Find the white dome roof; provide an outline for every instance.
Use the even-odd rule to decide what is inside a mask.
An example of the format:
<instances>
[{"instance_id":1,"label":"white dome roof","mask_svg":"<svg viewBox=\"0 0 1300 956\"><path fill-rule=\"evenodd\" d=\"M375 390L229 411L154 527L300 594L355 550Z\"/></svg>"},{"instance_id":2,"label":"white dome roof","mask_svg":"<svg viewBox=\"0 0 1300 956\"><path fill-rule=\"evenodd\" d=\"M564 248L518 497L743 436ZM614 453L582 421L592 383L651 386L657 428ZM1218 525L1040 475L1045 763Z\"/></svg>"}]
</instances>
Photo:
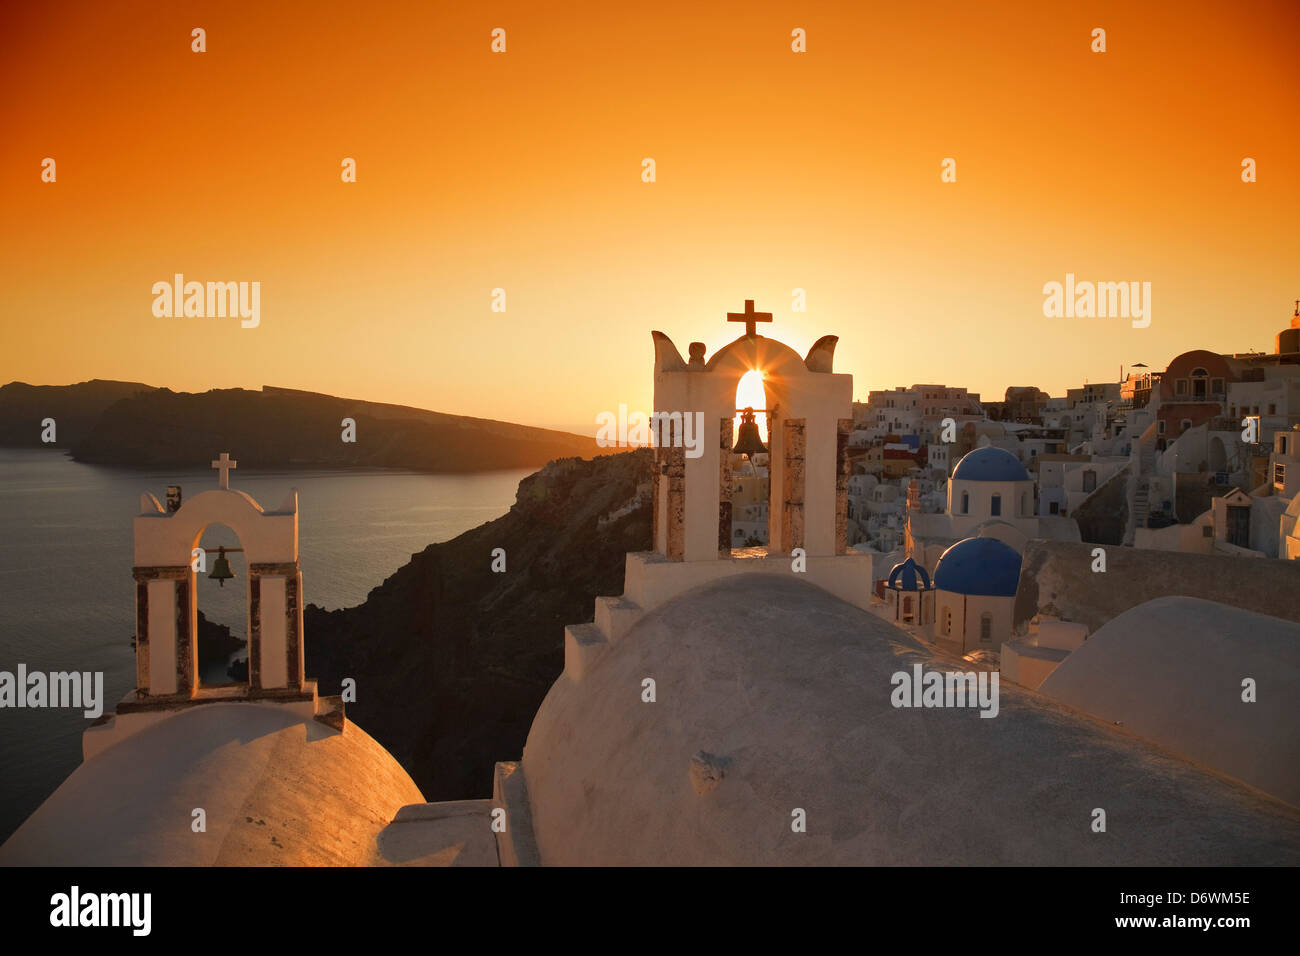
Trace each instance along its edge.
<instances>
[{"instance_id":1,"label":"white dome roof","mask_svg":"<svg viewBox=\"0 0 1300 956\"><path fill-rule=\"evenodd\" d=\"M1024 467L1013 453L1001 448L993 446L984 446L973 450L962 457L952 472L952 480L1010 482L1031 480Z\"/></svg>"},{"instance_id":2,"label":"white dome roof","mask_svg":"<svg viewBox=\"0 0 1300 956\"><path fill-rule=\"evenodd\" d=\"M383 747L349 721L342 733L316 721L295 716L285 709L248 703L208 703L189 708L131 736L80 765L0 849L0 865L114 866L119 865L365 865L383 862L378 838L401 806L425 802L415 783ZM191 831L193 809L206 811L206 833Z\"/></svg>"},{"instance_id":3,"label":"white dome roof","mask_svg":"<svg viewBox=\"0 0 1300 956\"><path fill-rule=\"evenodd\" d=\"M893 708L891 676L918 663L935 670L966 670L974 665L934 656L909 634L798 579L752 574L701 587L649 614L607 651L580 683L562 675L534 719L522 760L536 842L543 864L1015 864L1160 865L1300 863L1300 813L1028 691L1002 683L999 716L987 720L971 710ZM1100 839L1090 831L1091 811L1099 805L1124 824L1124 839ZM807 833L791 832L792 810L807 813ZM641 701L644 678L656 681L656 703Z\"/></svg>"},{"instance_id":4,"label":"white dome roof","mask_svg":"<svg viewBox=\"0 0 1300 956\"><path fill-rule=\"evenodd\" d=\"M1150 600L1113 618L1068 656L1040 687L1040 692L1110 722L1121 722L1126 729L1259 788L1300 807L1300 633L1300 624L1197 598L1172 596ZM1242 702L1242 680L1248 676L1257 682L1256 702Z\"/></svg>"}]
</instances>

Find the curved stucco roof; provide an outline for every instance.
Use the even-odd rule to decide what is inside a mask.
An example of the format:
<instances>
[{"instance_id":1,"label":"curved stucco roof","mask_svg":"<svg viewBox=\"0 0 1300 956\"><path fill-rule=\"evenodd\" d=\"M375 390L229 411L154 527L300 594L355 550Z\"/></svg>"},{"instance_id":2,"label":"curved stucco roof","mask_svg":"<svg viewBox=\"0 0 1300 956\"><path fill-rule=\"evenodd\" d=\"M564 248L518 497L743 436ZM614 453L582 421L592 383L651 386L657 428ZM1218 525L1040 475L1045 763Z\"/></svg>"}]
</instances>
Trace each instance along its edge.
<instances>
[{"instance_id":1,"label":"curved stucco roof","mask_svg":"<svg viewBox=\"0 0 1300 956\"><path fill-rule=\"evenodd\" d=\"M1013 547L994 537L973 537L957 542L943 552L937 563L934 578L935 588L961 594L989 596L1014 597L1017 592L1022 560L1020 555Z\"/></svg>"},{"instance_id":2,"label":"curved stucco roof","mask_svg":"<svg viewBox=\"0 0 1300 956\"><path fill-rule=\"evenodd\" d=\"M994 446L985 446L969 452L959 460L952 474L952 480L987 481L1005 482L1010 481L1026 481L1031 480L1024 467L1012 452Z\"/></svg>"},{"instance_id":3,"label":"curved stucco roof","mask_svg":"<svg viewBox=\"0 0 1300 956\"><path fill-rule=\"evenodd\" d=\"M280 708L246 703L211 703L189 708L135 734L80 765L0 849L0 865L114 866L119 865L363 865L382 862L377 839L401 806L425 802L415 783L383 747L349 721L343 733ZM205 811L207 832L192 832L193 810Z\"/></svg>"},{"instance_id":4,"label":"curved stucco roof","mask_svg":"<svg viewBox=\"0 0 1300 956\"><path fill-rule=\"evenodd\" d=\"M926 590L931 587L930 577L925 568L917 565L911 557L894 566L888 577L887 586L894 589L909 591Z\"/></svg>"},{"instance_id":5,"label":"curved stucco roof","mask_svg":"<svg viewBox=\"0 0 1300 956\"><path fill-rule=\"evenodd\" d=\"M1104 625L1062 663L1040 686L1039 692L1127 729L1300 807L1300 624L1197 598L1178 596L1155 599L1129 609ZM1255 702L1243 701L1243 679L1255 681Z\"/></svg>"},{"instance_id":6,"label":"curved stucco roof","mask_svg":"<svg viewBox=\"0 0 1300 956\"><path fill-rule=\"evenodd\" d=\"M752 365L767 370L785 367L807 372L804 358L788 345L780 340L757 334L752 338L742 335L718 349L709 359L706 365L707 370L712 371L725 367L738 360L747 367L751 367L751 358L757 356Z\"/></svg>"},{"instance_id":7,"label":"curved stucco roof","mask_svg":"<svg viewBox=\"0 0 1300 956\"><path fill-rule=\"evenodd\" d=\"M938 656L900 629L794 578L742 575L696 589L649 614L607 650L580 682L563 675L554 685L533 722L522 760L535 839L543 864L1228 864L1300 862L1300 812L1024 689L1002 684L998 717L982 719L974 709L893 708L891 676L918 664L943 671L974 666ZM1108 834L1092 833L1093 810L1107 812ZM792 811L806 811L807 832L792 832ZM642 700L647 677L655 681L655 702Z\"/></svg>"}]
</instances>

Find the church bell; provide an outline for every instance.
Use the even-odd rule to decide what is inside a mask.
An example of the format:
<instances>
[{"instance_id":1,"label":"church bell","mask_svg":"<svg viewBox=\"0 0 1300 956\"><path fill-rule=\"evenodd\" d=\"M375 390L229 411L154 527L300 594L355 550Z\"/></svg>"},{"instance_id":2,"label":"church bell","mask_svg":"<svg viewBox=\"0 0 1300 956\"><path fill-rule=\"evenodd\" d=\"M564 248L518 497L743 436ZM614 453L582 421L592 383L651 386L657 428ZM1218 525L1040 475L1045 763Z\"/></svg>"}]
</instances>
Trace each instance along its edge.
<instances>
[{"instance_id":1,"label":"church bell","mask_svg":"<svg viewBox=\"0 0 1300 956\"><path fill-rule=\"evenodd\" d=\"M224 588L224 581L233 579L235 575L231 569L229 562L225 555L225 548L220 546L218 555L214 561L212 570L209 575L210 579L218 580L220 586Z\"/></svg>"},{"instance_id":2,"label":"church bell","mask_svg":"<svg viewBox=\"0 0 1300 956\"><path fill-rule=\"evenodd\" d=\"M765 454L769 451L762 443L755 419L755 413L752 407L748 407L742 413L742 419L739 427L737 440L733 449L733 454L744 454L751 457L756 454Z\"/></svg>"}]
</instances>

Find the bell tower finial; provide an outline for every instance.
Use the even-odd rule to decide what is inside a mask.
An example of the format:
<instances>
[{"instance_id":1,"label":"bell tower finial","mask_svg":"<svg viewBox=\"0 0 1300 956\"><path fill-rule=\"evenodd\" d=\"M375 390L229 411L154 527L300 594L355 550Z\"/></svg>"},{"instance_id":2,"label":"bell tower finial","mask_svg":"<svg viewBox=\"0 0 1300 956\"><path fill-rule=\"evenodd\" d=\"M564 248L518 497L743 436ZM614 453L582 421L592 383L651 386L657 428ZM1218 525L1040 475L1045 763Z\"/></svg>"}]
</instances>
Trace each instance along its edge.
<instances>
[{"instance_id":1,"label":"bell tower finial","mask_svg":"<svg viewBox=\"0 0 1300 956\"><path fill-rule=\"evenodd\" d=\"M746 336L753 339L756 335L756 322L772 322L772 312L754 312L754 300L745 300L745 311L741 313L728 312L728 322L746 322Z\"/></svg>"},{"instance_id":2,"label":"bell tower finial","mask_svg":"<svg viewBox=\"0 0 1300 956\"><path fill-rule=\"evenodd\" d=\"M219 471L219 487L223 490L229 490L229 470L237 467L237 462L230 459L228 453L222 452L219 459L211 461L211 467Z\"/></svg>"}]
</instances>

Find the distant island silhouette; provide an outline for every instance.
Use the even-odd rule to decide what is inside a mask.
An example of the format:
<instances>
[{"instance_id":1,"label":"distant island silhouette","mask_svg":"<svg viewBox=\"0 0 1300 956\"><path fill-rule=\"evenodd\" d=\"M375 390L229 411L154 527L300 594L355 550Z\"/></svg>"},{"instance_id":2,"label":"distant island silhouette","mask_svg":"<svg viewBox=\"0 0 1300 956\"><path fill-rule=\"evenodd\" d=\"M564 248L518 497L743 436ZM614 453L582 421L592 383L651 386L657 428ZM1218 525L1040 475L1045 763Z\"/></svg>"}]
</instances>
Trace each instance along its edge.
<instances>
[{"instance_id":1,"label":"distant island silhouette","mask_svg":"<svg viewBox=\"0 0 1300 956\"><path fill-rule=\"evenodd\" d=\"M147 468L207 468L213 447L231 448L251 469L386 468L445 473L460 473L540 466L556 458L593 455L599 451L594 439L560 431L271 386L259 390L215 389L201 393L176 392L139 383L96 380L65 386L35 386L15 381L0 388L0 447L59 447L78 462ZM52 446L41 441L43 419L57 421L57 440ZM343 441L344 418L355 421L355 441Z\"/></svg>"}]
</instances>

